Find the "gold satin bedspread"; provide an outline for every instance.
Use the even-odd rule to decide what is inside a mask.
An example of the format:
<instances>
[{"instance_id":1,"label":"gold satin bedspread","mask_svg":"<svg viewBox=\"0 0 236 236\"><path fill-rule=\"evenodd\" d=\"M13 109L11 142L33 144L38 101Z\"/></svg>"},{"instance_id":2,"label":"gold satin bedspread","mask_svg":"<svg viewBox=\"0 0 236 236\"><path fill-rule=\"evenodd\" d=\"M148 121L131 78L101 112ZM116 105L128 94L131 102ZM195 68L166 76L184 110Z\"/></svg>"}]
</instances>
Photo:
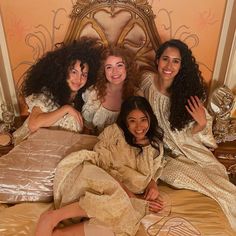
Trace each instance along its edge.
<instances>
[{"instance_id":1,"label":"gold satin bedspread","mask_svg":"<svg viewBox=\"0 0 236 236\"><path fill-rule=\"evenodd\" d=\"M191 236L195 235L222 236L235 236L236 232L232 231L226 218L218 204L213 200L197 192L186 190L177 190L169 187L161 183L160 190L169 198L170 212L165 215L146 216L138 231L137 236ZM0 204L0 236L33 236L36 223L41 213L53 207L52 203L21 203L13 206L9 206L5 204Z\"/></svg>"}]
</instances>

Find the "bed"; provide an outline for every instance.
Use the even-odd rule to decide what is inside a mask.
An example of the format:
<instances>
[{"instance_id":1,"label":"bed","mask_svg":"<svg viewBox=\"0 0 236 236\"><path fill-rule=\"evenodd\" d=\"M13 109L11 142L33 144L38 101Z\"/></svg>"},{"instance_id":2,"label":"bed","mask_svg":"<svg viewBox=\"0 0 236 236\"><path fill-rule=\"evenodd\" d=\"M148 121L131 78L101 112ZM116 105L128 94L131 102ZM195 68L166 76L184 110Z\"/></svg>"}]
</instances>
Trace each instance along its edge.
<instances>
[{"instance_id":1,"label":"bed","mask_svg":"<svg viewBox=\"0 0 236 236\"><path fill-rule=\"evenodd\" d=\"M82 149L92 149L97 140L95 136L77 134L67 131L48 129L41 129L30 137L4 156L0 157L0 170L1 176L0 181L8 179L10 188L8 192L1 190L3 186L1 181L0 186L0 236L16 236L25 235L29 236L34 235L35 226L40 214L46 210L53 208L52 195L53 178L56 166L61 159L71 152ZM127 47L134 51L136 56L135 59L141 67L150 70L154 69L153 58L154 60L154 52L159 46L161 41L155 26L154 19L154 15L150 5L144 0L94 0L92 1L78 0L74 6L70 16L71 20L67 32L65 36L64 43L68 43L79 37L86 36L96 37L105 45L112 43ZM198 236L202 235L221 236L232 236L236 234L231 228L226 217L218 204L213 200L208 197L197 192L186 190L177 190L161 182L160 185L160 190L166 202L166 208L160 213L146 216L143 220L136 236Z\"/></svg>"}]
</instances>

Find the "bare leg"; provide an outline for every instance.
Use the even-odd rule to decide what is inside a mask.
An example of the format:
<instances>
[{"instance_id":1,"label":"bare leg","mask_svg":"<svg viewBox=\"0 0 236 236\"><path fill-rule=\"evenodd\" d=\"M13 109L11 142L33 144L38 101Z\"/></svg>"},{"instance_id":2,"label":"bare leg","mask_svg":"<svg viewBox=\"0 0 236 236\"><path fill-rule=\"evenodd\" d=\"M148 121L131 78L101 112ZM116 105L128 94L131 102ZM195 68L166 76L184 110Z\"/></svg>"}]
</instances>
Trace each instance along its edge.
<instances>
[{"instance_id":1,"label":"bare leg","mask_svg":"<svg viewBox=\"0 0 236 236\"><path fill-rule=\"evenodd\" d=\"M36 227L35 236L51 236L53 235L53 231L54 229L60 221L71 218L78 217L87 217L87 213L81 208L77 202L70 204L63 207L59 209L45 212L41 215Z\"/></svg>"},{"instance_id":2,"label":"bare leg","mask_svg":"<svg viewBox=\"0 0 236 236\"><path fill-rule=\"evenodd\" d=\"M58 229L54 230L52 236L85 236L84 229L84 224L83 222L81 223L75 224L67 227L61 228L63 229Z\"/></svg>"},{"instance_id":3,"label":"bare leg","mask_svg":"<svg viewBox=\"0 0 236 236\"><path fill-rule=\"evenodd\" d=\"M52 236L92 236L96 235L103 236L115 236L115 235L111 229L101 226L96 225L92 225L88 224L88 221L83 221L83 222L73 225L60 229L58 229L54 230Z\"/></svg>"}]
</instances>

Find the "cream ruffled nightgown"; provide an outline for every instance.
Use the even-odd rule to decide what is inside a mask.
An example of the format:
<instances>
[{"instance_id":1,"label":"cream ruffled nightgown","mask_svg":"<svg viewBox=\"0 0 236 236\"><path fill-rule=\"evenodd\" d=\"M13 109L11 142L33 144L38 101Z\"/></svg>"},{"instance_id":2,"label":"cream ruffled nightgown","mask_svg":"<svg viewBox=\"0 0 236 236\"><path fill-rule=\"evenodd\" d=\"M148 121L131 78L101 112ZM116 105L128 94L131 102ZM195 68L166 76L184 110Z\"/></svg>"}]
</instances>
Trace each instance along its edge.
<instances>
[{"instance_id":1,"label":"cream ruffled nightgown","mask_svg":"<svg viewBox=\"0 0 236 236\"><path fill-rule=\"evenodd\" d=\"M28 106L28 112L31 113L32 109L37 106L38 107L44 112L50 112L54 111L59 108L59 105L54 103L52 99L52 95L46 91L45 91L40 94L33 94L31 95L26 98L26 102ZM53 126L58 127L71 131L80 132L82 131L82 127L80 125L71 115L67 114L64 116L52 125ZM15 145L22 141L23 139L27 138L30 133L30 131L28 127L28 119L30 118L27 118L22 126L14 132L13 137L14 135L14 143Z\"/></svg>"},{"instance_id":2,"label":"cream ruffled nightgown","mask_svg":"<svg viewBox=\"0 0 236 236\"><path fill-rule=\"evenodd\" d=\"M127 144L124 138L123 133L117 125L113 124L105 129L99 136L100 141L95 146L93 151L84 150L72 153L60 162L57 168L54 181L54 201L57 208L72 202L79 201L80 206L86 211L90 219L89 222L109 228L117 235L123 236L134 235L138 229L141 218L144 217L148 210L147 203L144 199L130 198L128 196L115 179L121 182L130 190L134 193L143 193L151 179L157 180L161 173L163 164L163 148L160 144L160 152L149 145L143 148L143 152L139 155L139 149L131 146Z\"/></svg>"},{"instance_id":3,"label":"cream ruffled nightgown","mask_svg":"<svg viewBox=\"0 0 236 236\"><path fill-rule=\"evenodd\" d=\"M207 147L217 147L212 132L212 120L209 114L207 113L208 126L204 130L194 135L191 134L191 125L180 131L171 131L169 121L168 123L169 109L169 98L157 91L157 90L154 84L154 74L150 73L146 73L142 85L144 95L149 101L154 111L160 125L163 129L165 134L164 143L170 150L173 157L167 157L167 163L164 168L160 178L169 184L178 188L182 188L194 190L202 193L216 200L222 208L230 223L233 229L236 231L236 186L229 182L225 167L220 163L217 160L212 153Z\"/></svg>"},{"instance_id":4,"label":"cream ruffled nightgown","mask_svg":"<svg viewBox=\"0 0 236 236\"><path fill-rule=\"evenodd\" d=\"M91 88L90 88L85 91L82 96L85 103L84 104L82 108L82 115L84 119L85 125L87 128L91 129L97 134L98 134L105 129L104 128L111 124L113 124L116 120L118 116L119 112L117 111L112 111L107 109L102 105L100 100L97 97L97 93L95 89Z\"/></svg>"}]
</instances>

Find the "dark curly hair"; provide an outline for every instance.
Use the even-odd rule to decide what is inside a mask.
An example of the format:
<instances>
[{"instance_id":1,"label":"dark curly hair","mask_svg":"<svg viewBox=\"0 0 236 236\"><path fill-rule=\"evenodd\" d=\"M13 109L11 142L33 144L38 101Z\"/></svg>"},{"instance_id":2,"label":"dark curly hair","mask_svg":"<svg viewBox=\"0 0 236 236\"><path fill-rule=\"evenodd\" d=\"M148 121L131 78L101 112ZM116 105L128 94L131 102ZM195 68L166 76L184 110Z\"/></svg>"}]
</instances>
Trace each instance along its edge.
<instances>
[{"instance_id":1,"label":"dark curly hair","mask_svg":"<svg viewBox=\"0 0 236 236\"><path fill-rule=\"evenodd\" d=\"M123 48L118 46L110 45L103 52L101 63L101 66L98 73L98 78L94 87L97 91L98 95L98 99L102 101L106 95L106 90L108 81L107 81L105 73L105 67L104 69L106 59L110 56L114 56L121 57L125 65L127 73L126 79L125 79L123 87L122 96L123 100L129 97L130 96L135 95L139 87L140 83L140 75L139 71L138 66L134 60L134 55L132 51L126 48Z\"/></svg>"},{"instance_id":2,"label":"dark curly hair","mask_svg":"<svg viewBox=\"0 0 236 236\"><path fill-rule=\"evenodd\" d=\"M77 60L81 61L81 67L83 70L83 65L87 63L89 67L88 77L87 82L84 87L79 90L74 100L75 108L80 111L83 105L83 101L81 95L85 90L95 82L97 76L97 72L100 66L101 55L103 47L97 40L92 38L82 37L78 41L74 41L66 46L64 43L59 43L55 50L48 52L44 55L33 65L25 72L24 76L24 80L21 86L21 95L26 97L32 94L38 94L46 91L50 93L54 102L61 106L66 104L70 104L71 91L68 85L67 80L69 73L70 69L73 68Z\"/></svg>"},{"instance_id":3,"label":"dark curly hair","mask_svg":"<svg viewBox=\"0 0 236 236\"><path fill-rule=\"evenodd\" d=\"M131 112L136 109L137 109L143 112L149 119L150 126L148 131L147 134L146 134L150 142L150 143L154 148L159 149L159 146L163 139L163 130L159 127L157 119L150 104L147 99L141 96L132 96L123 101L123 102L116 122L119 127L123 130L126 142L130 145L138 148L142 151L142 146L135 143L135 140L133 135L129 130L127 126L127 118L130 113Z\"/></svg>"},{"instance_id":4,"label":"dark curly hair","mask_svg":"<svg viewBox=\"0 0 236 236\"><path fill-rule=\"evenodd\" d=\"M168 89L168 91L170 94L170 110L169 119L170 125L172 130L182 130L189 122L193 121L193 119L184 106L188 104L187 101L191 96L198 96L200 100L204 101L206 98L206 87L200 70L195 58L192 54L192 52L185 43L177 39L172 39L165 42L157 49L155 61L159 60L164 51L169 47L176 48L179 50L181 58L181 67L172 84Z\"/></svg>"}]
</instances>

